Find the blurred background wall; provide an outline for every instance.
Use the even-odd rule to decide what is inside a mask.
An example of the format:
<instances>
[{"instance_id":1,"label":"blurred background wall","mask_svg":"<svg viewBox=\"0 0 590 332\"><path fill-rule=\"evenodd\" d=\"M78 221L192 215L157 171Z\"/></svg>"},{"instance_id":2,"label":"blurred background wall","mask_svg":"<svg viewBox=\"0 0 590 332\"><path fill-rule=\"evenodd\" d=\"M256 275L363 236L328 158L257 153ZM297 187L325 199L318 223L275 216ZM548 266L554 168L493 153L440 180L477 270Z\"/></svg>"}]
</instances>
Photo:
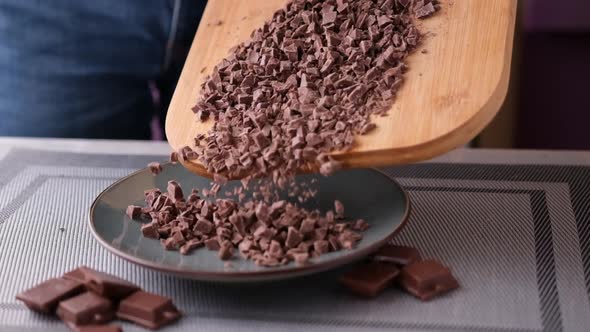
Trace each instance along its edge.
<instances>
[{"instance_id":1,"label":"blurred background wall","mask_svg":"<svg viewBox=\"0 0 590 332\"><path fill-rule=\"evenodd\" d=\"M511 147L535 149L590 149L590 0L517 0L519 5L509 94L499 114L486 130L475 140L474 145L480 147L507 148Z\"/></svg>"}]
</instances>

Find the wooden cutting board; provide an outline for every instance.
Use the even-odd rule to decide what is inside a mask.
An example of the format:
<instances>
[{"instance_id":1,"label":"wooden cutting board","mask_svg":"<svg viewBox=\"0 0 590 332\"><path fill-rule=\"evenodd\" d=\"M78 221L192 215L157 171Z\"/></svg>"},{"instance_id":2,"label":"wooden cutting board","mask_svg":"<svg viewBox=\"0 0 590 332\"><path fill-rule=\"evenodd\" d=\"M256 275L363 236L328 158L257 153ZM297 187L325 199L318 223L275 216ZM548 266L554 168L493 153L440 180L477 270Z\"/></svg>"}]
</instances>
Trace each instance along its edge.
<instances>
[{"instance_id":1,"label":"wooden cutting board","mask_svg":"<svg viewBox=\"0 0 590 332\"><path fill-rule=\"evenodd\" d=\"M419 29L427 34L422 46L408 58L409 71L406 75L406 79L388 116L374 119L378 127L369 134L358 137L355 147L349 152L332 154L347 167L371 167L413 162L428 159L446 152L471 140L490 122L500 108L507 92L513 40L517 0L441 0L441 9L435 16L418 22ZM196 103L200 90L201 82L226 55L231 47L247 39L252 31L263 24L274 12L285 4L285 0L210 0L205 11L169 108L166 123L166 132L170 145L175 150L187 145L192 146L196 134L208 132L214 121L199 123L191 109ZM194 161L183 163L190 170L199 174L207 175L203 167Z\"/></svg>"}]
</instances>

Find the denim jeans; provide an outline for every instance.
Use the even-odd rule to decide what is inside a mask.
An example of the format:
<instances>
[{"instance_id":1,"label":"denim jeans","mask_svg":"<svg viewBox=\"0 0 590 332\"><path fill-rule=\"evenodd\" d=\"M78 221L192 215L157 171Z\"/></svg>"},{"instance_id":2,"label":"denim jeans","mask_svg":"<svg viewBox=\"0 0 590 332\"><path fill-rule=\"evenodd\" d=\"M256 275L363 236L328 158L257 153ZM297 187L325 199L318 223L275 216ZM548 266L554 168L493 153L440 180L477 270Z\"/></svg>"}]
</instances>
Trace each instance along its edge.
<instances>
[{"instance_id":1,"label":"denim jeans","mask_svg":"<svg viewBox=\"0 0 590 332\"><path fill-rule=\"evenodd\" d=\"M99 0L93 1L61 0L0 0L0 136L70 137L91 138L150 139L150 120L159 113L162 120L169 101L207 0ZM161 108L154 105L149 82L155 83L161 94Z\"/></svg>"}]
</instances>

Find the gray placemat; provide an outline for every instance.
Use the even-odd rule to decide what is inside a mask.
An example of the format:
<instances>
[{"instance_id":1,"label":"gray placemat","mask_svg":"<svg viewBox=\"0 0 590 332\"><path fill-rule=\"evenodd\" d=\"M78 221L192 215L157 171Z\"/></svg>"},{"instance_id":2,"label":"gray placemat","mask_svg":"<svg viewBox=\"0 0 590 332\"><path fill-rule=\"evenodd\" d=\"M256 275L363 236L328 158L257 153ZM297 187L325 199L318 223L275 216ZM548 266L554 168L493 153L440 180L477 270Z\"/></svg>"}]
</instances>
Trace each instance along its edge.
<instances>
[{"instance_id":1,"label":"gray placemat","mask_svg":"<svg viewBox=\"0 0 590 332\"><path fill-rule=\"evenodd\" d=\"M139 284L148 290L172 296L187 315L181 322L163 331L307 331L311 330L338 331L378 330L423 331L586 331L590 325L590 199L590 167L574 166L450 164L446 163L420 164L387 169L408 190L413 206L411 221L394 242L418 246L425 256L438 258L451 266L462 285L460 290L425 304L393 288L375 300L361 300L341 291L334 282L335 273L327 273L295 280L252 286L230 286L195 282L159 273L125 262L102 249L92 237L86 225L88 209L95 196L115 180L164 156L130 156L72 153L16 149L9 152L0 163L0 331L67 331L59 321L31 313L13 299L16 292L82 264L115 274ZM124 324L125 331L142 331L131 325Z\"/></svg>"}]
</instances>

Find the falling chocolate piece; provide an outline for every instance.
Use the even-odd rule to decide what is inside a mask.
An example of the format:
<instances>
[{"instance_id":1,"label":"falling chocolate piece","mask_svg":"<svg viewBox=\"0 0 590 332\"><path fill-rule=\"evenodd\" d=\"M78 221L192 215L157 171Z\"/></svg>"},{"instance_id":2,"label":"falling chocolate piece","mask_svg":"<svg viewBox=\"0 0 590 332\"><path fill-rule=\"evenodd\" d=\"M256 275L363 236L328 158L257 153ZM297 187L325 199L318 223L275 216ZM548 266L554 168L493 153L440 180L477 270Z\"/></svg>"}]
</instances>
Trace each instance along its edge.
<instances>
[{"instance_id":1,"label":"falling chocolate piece","mask_svg":"<svg viewBox=\"0 0 590 332\"><path fill-rule=\"evenodd\" d=\"M176 181L170 180L172 181L168 181L167 189L168 197L172 198L174 201L181 200L183 199L184 195L181 187Z\"/></svg>"},{"instance_id":2,"label":"falling chocolate piece","mask_svg":"<svg viewBox=\"0 0 590 332\"><path fill-rule=\"evenodd\" d=\"M459 285L449 269L437 261L432 259L412 263L402 269L399 280L400 285L408 292L423 301L427 301L437 296L448 292L459 287Z\"/></svg>"},{"instance_id":3,"label":"falling chocolate piece","mask_svg":"<svg viewBox=\"0 0 590 332\"><path fill-rule=\"evenodd\" d=\"M137 291L120 302L117 313L117 317L128 320L147 328L156 329L169 324L179 319L182 314L174 305L171 299L163 296L142 291Z\"/></svg>"},{"instance_id":4,"label":"falling chocolate piece","mask_svg":"<svg viewBox=\"0 0 590 332\"><path fill-rule=\"evenodd\" d=\"M353 293L365 297L375 297L384 290L387 286L391 285L400 272L399 269L392 265L376 262L361 264L352 270L346 273L339 279L340 283Z\"/></svg>"},{"instance_id":5,"label":"falling chocolate piece","mask_svg":"<svg viewBox=\"0 0 590 332\"><path fill-rule=\"evenodd\" d=\"M54 278L43 282L27 290L16 295L16 299L23 302L30 309L42 313L50 313L54 312L59 302L76 295L84 291L83 284L75 280L60 278Z\"/></svg>"},{"instance_id":6,"label":"falling chocolate piece","mask_svg":"<svg viewBox=\"0 0 590 332\"><path fill-rule=\"evenodd\" d=\"M335 210L336 217L341 219L344 218L344 207L342 203L340 201L336 200L334 203L335 208L334 212Z\"/></svg>"},{"instance_id":7,"label":"falling chocolate piece","mask_svg":"<svg viewBox=\"0 0 590 332\"><path fill-rule=\"evenodd\" d=\"M171 151L170 157L169 159L172 164L176 164L179 160L179 157L178 152L174 151L172 153Z\"/></svg>"},{"instance_id":8,"label":"falling chocolate piece","mask_svg":"<svg viewBox=\"0 0 590 332\"><path fill-rule=\"evenodd\" d=\"M162 171L162 167L160 163L156 162L152 162L148 164L149 171L154 175L157 175L161 173Z\"/></svg>"},{"instance_id":9,"label":"falling chocolate piece","mask_svg":"<svg viewBox=\"0 0 590 332\"><path fill-rule=\"evenodd\" d=\"M60 301L57 311L58 317L68 325L71 326L101 324L111 321L115 316L111 301L92 292L86 292L61 302Z\"/></svg>"},{"instance_id":10,"label":"falling chocolate piece","mask_svg":"<svg viewBox=\"0 0 590 332\"><path fill-rule=\"evenodd\" d=\"M414 10L415 16L420 19L425 18L432 15L432 14L436 12L436 7L430 2L423 5L424 6L416 7Z\"/></svg>"}]
</instances>

